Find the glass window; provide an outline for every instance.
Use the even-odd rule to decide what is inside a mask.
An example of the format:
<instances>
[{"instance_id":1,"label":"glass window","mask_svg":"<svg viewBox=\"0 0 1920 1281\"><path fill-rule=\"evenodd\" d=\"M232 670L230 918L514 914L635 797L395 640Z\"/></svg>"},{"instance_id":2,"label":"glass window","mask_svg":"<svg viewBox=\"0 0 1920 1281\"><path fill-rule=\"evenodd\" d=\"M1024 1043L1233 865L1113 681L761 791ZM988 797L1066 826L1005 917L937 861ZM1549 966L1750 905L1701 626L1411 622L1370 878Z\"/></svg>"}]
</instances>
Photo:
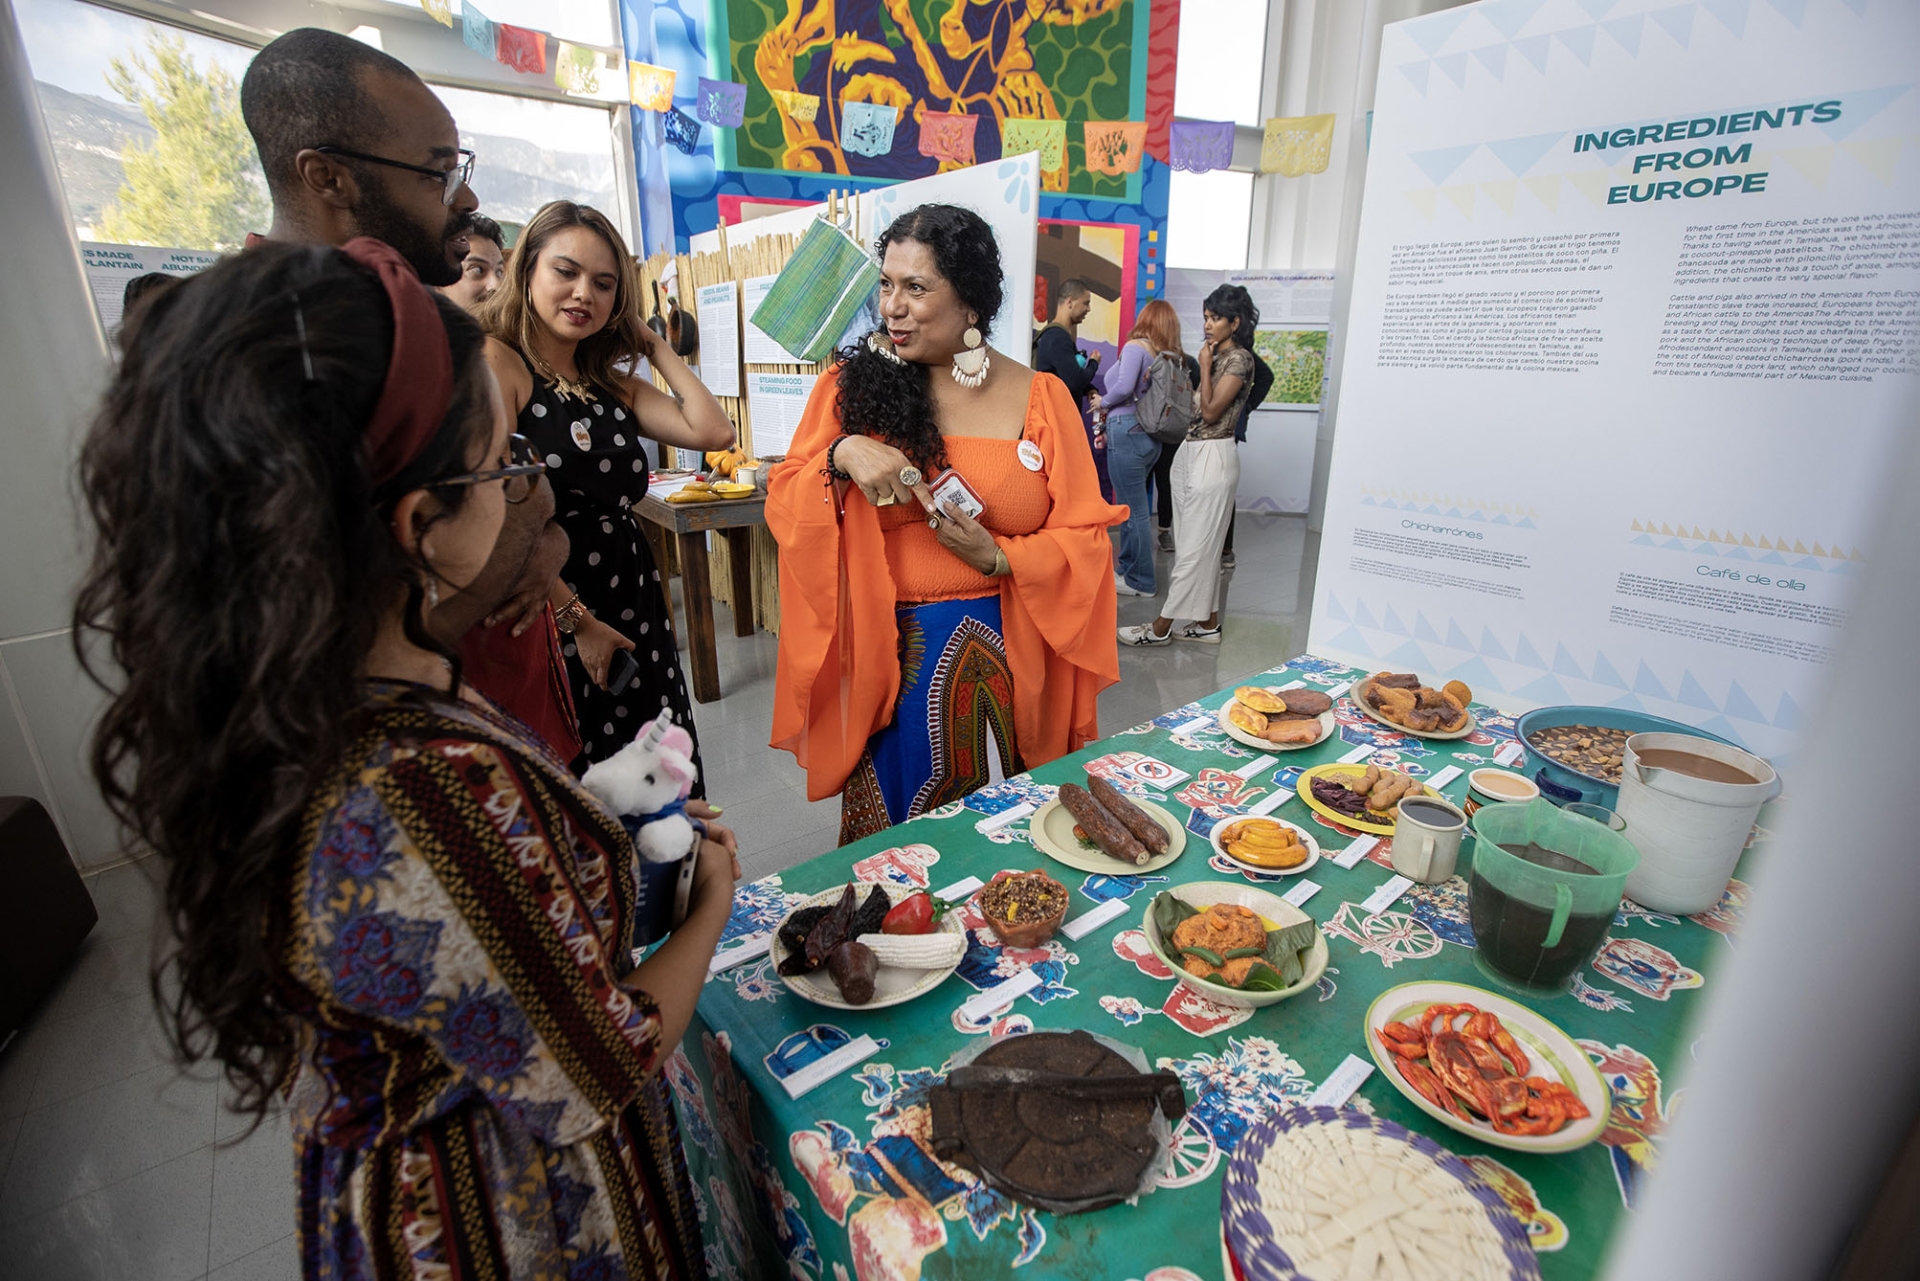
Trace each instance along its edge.
<instances>
[{"instance_id":1,"label":"glass window","mask_svg":"<svg viewBox=\"0 0 1920 1281\"><path fill-rule=\"evenodd\" d=\"M1192 173L1175 170L1171 174L1168 208L1166 265L1170 268L1242 270L1246 268L1254 174L1227 170Z\"/></svg>"},{"instance_id":2,"label":"glass window","mask_svg":"<svg viewBox=\"0 0 1920 1281\"><path fill-rule=\"evenodd\" d=\"M442 98L460 128L461 144L477 153L472 186L479 198L481 212L518 230L544 203L561 198L592 206L607 214L631 241L631 230L614 160L615 138L611 113L605 108L434 85L434 92Z\"/></svg>"},{"instance_id":3,"label":"glass window","mask_svg":"<svg viewBox=\"0 0 1920 1281\"><path fill-rule=\"evenodd\" d=\"M72 0L16 0L15 9L71 215L82 240L209 250L238 249L248 231L265 231L270 216L264 178L239 112L239 83L254 50Z\"/></svg>"},{"instance_id":4,"label":"glass window","mask_svg":"<svg viewBox=\"0 0 1920 1281\"><path fill-rule=\"evenodd\" d=\"M1179 22L1179 55L1176 68L1175 114L1180 117L1205 120L1231 120L1246 126L1262 125L1260 99L1268 10L1266 0L1182 0Z\"/></svg>"},{"instance_id":5,"label":"glass window","mask_svg":"<svg viewBox=\"0 0 1920 1281\"><path fill-rule=\"evenodd\" d=\"M618 47L621 43L615 22L613 6L606 0L482 0L481 11L491 20L547 32L572 42ZM386 0L417 14L421 7L418 0ZM450 0L456 32L463 13L462 0Z\"/></svg>"},{"instance_id":6,"label":"glass window","mask_svg":"<svg viewBox=\"0 0 1920 1281\"><path fill-rule=\"evenodd\" d=\"M18 19L71 214L81 240L217 251L236 249L250 231L265 231L272 216L263 176L239 111L238 90L255 50L75 0L15 0ZM473 183L482 211L517 230L542 203L562 198L594 205L628 231L630 220L615 161L617 138L608 108L434 85L478 158ZM607 16L605 0L583 0L562 7L567 14ZM515 17L511 5L501 4L500 19ZM524 17L537 11L535 0L526 0Z\"/></svg>"}]
</instances>

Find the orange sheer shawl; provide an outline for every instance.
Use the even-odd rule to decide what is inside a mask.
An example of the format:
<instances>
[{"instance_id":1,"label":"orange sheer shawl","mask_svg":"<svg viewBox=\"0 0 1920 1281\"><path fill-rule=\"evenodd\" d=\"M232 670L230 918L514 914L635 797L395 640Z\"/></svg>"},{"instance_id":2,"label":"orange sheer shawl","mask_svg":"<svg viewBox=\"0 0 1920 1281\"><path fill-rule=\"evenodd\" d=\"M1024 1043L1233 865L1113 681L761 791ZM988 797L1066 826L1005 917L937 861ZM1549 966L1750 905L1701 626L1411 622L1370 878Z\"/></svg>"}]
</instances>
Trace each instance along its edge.
<instances>
[{"instance_id":1,"label":"orange sheer shawl","mask_svg":"<svg viewBox=\"0 0 1920 1281\"><path fill-rule=\"evenodd\" d=\"M835 406L837 375L830 370L816 385L786 458L770 474L766 516L780 550L781 622L771 746L791 752L807 771L810 800L839 794L873 733L889 723L900 683L894 591L876 512L857 489L848 488L843 519L836 517L833 491L822 474L829 444L842 433ZM1001 580L1002 632L1015 684L1015 721L1023 763L1031 769L1097 738L1097 695L1119 679L1111 544L1105 530L1126 520L1127 510L1102 501L1093 459L1077 409L1061 383L1051 375L1035 374L1023 434L1042 451L1052 506L1045 524L1032 535L998 538L1013 573ZM842 627L841 566L844 539L847 597Z\"/></svg>"}]
</instances>

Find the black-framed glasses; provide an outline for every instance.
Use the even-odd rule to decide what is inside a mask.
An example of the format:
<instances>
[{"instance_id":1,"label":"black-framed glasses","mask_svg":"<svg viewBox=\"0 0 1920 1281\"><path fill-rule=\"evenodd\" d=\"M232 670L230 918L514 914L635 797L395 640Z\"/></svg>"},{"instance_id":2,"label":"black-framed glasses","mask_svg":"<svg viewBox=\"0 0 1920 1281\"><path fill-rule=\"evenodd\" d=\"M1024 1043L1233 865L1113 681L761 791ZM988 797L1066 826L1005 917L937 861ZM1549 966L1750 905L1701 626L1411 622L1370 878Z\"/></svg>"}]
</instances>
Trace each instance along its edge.
<instances>
[{"instance_id":1,"label":"black-framed glasses","mask_svg":"<svg viewBox=\"0 0 1920 1281\"><path fill-rule=\"evenodd\" d=\"M330 145L313 148L320 154L335 155L404 170L436 179L444 184L443 204L450 207L454 202L460 186L470 181L476 158L474 151L462 148L457 150L457 164L451 169L444 170L400 161Z\"/></svg>"},{"instance_id":2,"label":"black-framed glasses","mask_svg":"<svg viewBox=\"0 0 1920 1281\"><path fill-rule=\"evenodd\" d=\"M430 487L437 488L478 484L502 479L504 499L511 504L523 502L531 495L537 478L545 469L546 463L538 459L529 440L515 433L509 437L509 466L461 474L433 481Z\"/></svg>"}]
</instances>

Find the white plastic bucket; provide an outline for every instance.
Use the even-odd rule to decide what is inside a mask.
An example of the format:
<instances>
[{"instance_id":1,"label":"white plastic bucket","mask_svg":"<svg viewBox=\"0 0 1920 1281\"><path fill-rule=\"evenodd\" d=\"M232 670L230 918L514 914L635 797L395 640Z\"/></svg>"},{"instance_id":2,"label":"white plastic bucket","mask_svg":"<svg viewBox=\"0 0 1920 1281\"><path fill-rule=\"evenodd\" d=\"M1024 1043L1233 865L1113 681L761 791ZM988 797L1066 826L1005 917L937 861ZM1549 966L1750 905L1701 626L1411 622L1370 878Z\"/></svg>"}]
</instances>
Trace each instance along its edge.
<instances>
[{"instance_id":1,"label":"white plastic bucket","mask_svg":"<svg viewBox=\"0 0 1920 1281\"><path fill-rule=\"evenodd\" d=\"M1767 761L1730 745L1695 736L1670 733L1640 733L1627 740L1616 812L1626 823L1625 834L1642 854L1638 868L1627 878L1625 895L1648 909L1687 916L1717 905L1744 848L1760 806L1779 792L1779 779ZM1639 754L1655 750L1676 751L1720 761L1757 779L1751 784L1716 782L1640 763Z\"/></svg>"}]
</instances>

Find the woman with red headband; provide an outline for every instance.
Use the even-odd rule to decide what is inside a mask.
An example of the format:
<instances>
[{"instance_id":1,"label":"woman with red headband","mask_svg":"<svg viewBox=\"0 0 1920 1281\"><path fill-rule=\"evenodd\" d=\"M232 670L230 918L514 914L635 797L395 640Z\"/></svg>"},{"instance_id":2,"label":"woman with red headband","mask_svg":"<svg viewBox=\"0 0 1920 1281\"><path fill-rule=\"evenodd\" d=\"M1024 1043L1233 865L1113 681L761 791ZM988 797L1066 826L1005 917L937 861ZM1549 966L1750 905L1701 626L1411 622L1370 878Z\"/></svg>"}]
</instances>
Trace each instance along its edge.
<instances>
[{"instance_id":1,"label":"woman with red headband","mask_svg":"<svg viewBox=\"0 0 1920 1281\"><path fill-rule=\"evenodd\" d=\"M539 467L514 439L476 327L454 304L434 297L390 247L364 238L333 248L267 245L227 259L160 299L132 342L85 444L80 477L98 538L74 617L81 655L110 653L109 702L92 749L96 779L132 837L161 856L173 943L154 985L182 1059L214 1059L256 1120L285 1086L295 1139L300 1250L305 1277L618 1275L655 1278L704 1276L697 1222L670 1102L657 1069L685 1031L728 911L736 872L724 831L701 844L690 917L643 965L628 960L635 854L625 833L534 734L461 683L456 659L426 631L425 610L466 588L487 561L508 504L526 497Z\"/></svg>"}]
</instances>

